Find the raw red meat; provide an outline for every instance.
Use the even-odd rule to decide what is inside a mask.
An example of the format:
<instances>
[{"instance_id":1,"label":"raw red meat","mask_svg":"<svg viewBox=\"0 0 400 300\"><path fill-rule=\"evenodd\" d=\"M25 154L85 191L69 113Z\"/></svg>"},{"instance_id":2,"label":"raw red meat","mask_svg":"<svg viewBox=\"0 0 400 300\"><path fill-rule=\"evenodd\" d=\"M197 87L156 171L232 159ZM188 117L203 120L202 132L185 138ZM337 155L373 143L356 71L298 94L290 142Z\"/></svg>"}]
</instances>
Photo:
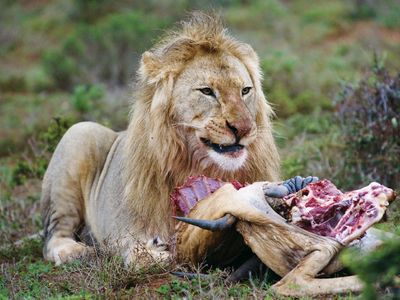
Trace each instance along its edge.
<instances>
[{"instance_id":1,"label":"raw red meat","mask_svg":"<svg viewBox=\"0 0 400 300\"><path fill-rule=\"evenodd\" d=\"M362 236L371 225L379 221L382 217L390 200L394 199L395 195L394 191L378 183L374 182L367 186L359 190L343 193L333 184L328 180L324 179L317 182L308 184L305 188L295 193L289 195L283 198L283 209L289 211L283 214L292 223L306 230L319 235L331 237L345 245ZM176 208L186 216L195 205L199 201L203 199L214 192L226 183L218 179L209 178L204 176L189 177L182 186L175 189L171 196L171 200ZM235 181L230 182L238 189L247 186Z\"/></svg>"},{"instance_id":2,"label":"raw red meat","mask_svg":"<svg viewBox=\"0 0 400 300\"><path fill-rule=\"evenodd\" d=\"M384 213L389 201L395 197L393 190L375 182L361 189L349 192L343 193L339 190L328 180L324 179L315 183L311 183L299 192L284 197L284 200L291 209L291 222L296 225L303 228L308 231L321 235L331 237L345 245L357 238L361 237L370 226L380 220Z\"/></svg>"},{"instance_id":3,"label":"raw red meat","mask_svg":"<svg viewBox=\"0 0 400 300\"><path fill-rule=\"evenodd\" d=\"M176 187L170 197L174 205L185 215L187 215L194 205L199 201L203 199L214 192L226 183L218 179L209 178L205 176L196 176L192 177L189 177L185 183L181 186L177 188ZM239 189L246 185L244 185L237 181L231 181L235 188Z\"/></svg>"}]
</instances>

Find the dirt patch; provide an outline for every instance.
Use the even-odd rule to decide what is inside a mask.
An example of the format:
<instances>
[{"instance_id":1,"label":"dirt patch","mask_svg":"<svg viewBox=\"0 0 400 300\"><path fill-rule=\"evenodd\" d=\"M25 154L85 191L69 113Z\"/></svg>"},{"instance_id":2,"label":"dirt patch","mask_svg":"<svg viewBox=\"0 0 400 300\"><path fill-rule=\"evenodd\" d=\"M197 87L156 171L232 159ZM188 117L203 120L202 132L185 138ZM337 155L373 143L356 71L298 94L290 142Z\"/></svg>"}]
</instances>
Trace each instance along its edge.
<instances>
[{"instance_id":1,"label":"dirt patch","mask_svg":"<svg viewBox=\"0 0 400 300\"><path fill-rule=\"evenodd\" d=\"M387 44L400 44L400 30L396 30L387 28L380 25L375 22L369 21L359 21L347 26L341 27L333 33L328 35L324 41L322 42L320 46L328 48L335 44L346 43L352 43L355 41L366 41L377 40Z\"/></svg>"}]
</instances>

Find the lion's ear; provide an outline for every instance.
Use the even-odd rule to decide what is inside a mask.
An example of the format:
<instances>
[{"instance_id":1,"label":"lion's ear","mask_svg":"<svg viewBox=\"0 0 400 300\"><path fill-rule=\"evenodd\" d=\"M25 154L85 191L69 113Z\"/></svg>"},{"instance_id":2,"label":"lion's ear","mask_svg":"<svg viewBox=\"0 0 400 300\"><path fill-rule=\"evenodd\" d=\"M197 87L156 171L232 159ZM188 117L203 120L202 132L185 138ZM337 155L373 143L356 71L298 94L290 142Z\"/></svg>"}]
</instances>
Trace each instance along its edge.
<instances>
[{"instance_id":1,"label":"lion's ear","mask_svg":"<svg viewBox=\"0 0 400 300\"><path fill-rule=\"evenodd\" d=\"M160 80L167 79L171 74L175 75L178 74L188 61L192 59L197 48L192 39L186 38L179 38L163 46L163 48L155 53L150 51L145 52L142 56L139 72L141 79L153 84L160 82Z\"/></svg>"},{"instance_id":2,"label":"lion's ear","mask_svg":"<svg viewBox=\"0 0 400 300\"><path fill-rule=\"evenodd\" d=\"M151 101L151 111L155 111L157 108L166 106L172 94L173 84L174 80L173 76L173 72L171 72L166 65L162 63L158 56L153 53L148 51L142 55L141 65L139 71L139 75L142 77L140 78L148 83L146 84L151 84L155 86L155 91Z\"/></svg>"},{"instance_id":3,"label":"lion's ear","mask_svg":"<svg viewBox=\"0 0 400 300\"><path fill-rule=\"evenodd\" d=\"M153 53L149 51L145 51L142 56L139 70L139 74L142 80L146 80L148 83L153 84L159 82L161 78L162 79L164 75L162 71L162 64L159 58Z\"/></svg>"}]
</instances>

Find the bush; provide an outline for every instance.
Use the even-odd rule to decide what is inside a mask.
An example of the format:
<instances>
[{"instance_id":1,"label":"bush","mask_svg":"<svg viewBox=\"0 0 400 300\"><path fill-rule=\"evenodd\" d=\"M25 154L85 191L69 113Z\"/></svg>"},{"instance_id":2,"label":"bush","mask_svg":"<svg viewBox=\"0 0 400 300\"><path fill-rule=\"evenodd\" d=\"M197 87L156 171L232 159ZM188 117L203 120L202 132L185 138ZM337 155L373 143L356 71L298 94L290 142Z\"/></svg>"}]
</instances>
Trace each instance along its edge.
<instances>
[{"instance_id":1,"label":"bush","mask_svg":"<svg viewBox=\"0 0 400 300\"><path fill-rule=\"evenodd\" d=\"M42 149L50 154L54 152L56 147L63 136L68 129L75 123L74 119L56 117L52 119L55 121L51 123L46 130L39 134L38 139Z\"/></svg>"},{"instance_id":2,"label":"bush","mask_svg":"<svg viewBox=\"0 0 400 300\"><path fill-rule=\"evenodd\" d=\"M78 69L76 63L70 58L66 56L61 52L57 51L49 51L44 54L42 61L43 67L45 71L51 78L54 84L59 88L66 89L70 88L74 79L74 74L76 74Z\"/></svg>"},{"instance_id":3,"label":"bush","mask_svg":"<svg viewBox=\"0 0 400 300\"><path fill-rule=\"evenodd\" d=\"M10 184L14 186L23 184L27 179L35 178L40 179L43 177L48 165L51 156L60 140L69 127L74 123L75 120L59 118L54 118L54 122L50 124L46 131L40 133L38 137L30 142L33 154L34 155L27 155L24 160L20 160L11 172L11 180Z\"/></svg>"},{"instance_id":4,"label":"bush","mask_svg":"<svg viewBox=\"0 0 400 300\"><path fill-rule=\"evenodd\" d=\"M371 71L355 86L346 85L339 97L339 101L337 105L337 112L346 146L344 151L345 167L345 176L349 181L349 186L365 184L373 180L394 188L400 188L400 73L393 77L375 58L375 64Z\"/></svg>"},{"instance_id":5,"label":"bush","mask_svg":"<svg viewBox=\"0 0 400 300\"><path fill-rule=\"evenodd\" d=\"M88 84L102 82L112 87L125 85L132 75L135 63L137 62L141 53L153 43L153 38L158 34L155 29L163 28L166 24L166 22L149 14L144 14L137 12L129 12L127 13L116 13L105 17L94 24L82 24L66 38L60 49L50 51L45 54L43 58L43 63L46 71L55 81L58 87L64 89L69 89L78 84Z\"/></svg>"},{"instance_id":6,"label":"bush","mask_svg":"<svg viewBox=\"0 0 400 300\"><path fill-rule=\"evenodd\" d=\"M400 26L400 7L397 0L384 0L380 1L366 0L353 0L353 9L351 15L352 18L357 19L365 19L370 18L374 19L383 25L390 28L396 28Z\"/></svg>"},{"instance_id":7,"label":"bush","mask_svg":"<svg viewBox=\"0 0 400 300\"><path fill-rule=\"evenodd\" d=\"M87 113L94 110L94 104L100 100L104 96L104 91L102 87L94 85L90 86L79 85L74 88L73 94L71 98L71 102L73 106L78 112L83 113Z\"/></svg>"},{"instance_id":8,"label":"bush","mask_svg":"<svg viewBox=\"0 0 400 300\"><path fill-rule=\"evenodd\" d=\"M366 284L363 292L363 299L371 300L378 299L397 299L400 295L399 280L396 275L400 274L400 238L387 239L380 248L361 257L357 251L347 250L342 257L345 264L347 266L358 275L361 280ZM377 287L384 291L385 291L385 297L379 297L376 289Z\"/></svg>"}]
</instances>

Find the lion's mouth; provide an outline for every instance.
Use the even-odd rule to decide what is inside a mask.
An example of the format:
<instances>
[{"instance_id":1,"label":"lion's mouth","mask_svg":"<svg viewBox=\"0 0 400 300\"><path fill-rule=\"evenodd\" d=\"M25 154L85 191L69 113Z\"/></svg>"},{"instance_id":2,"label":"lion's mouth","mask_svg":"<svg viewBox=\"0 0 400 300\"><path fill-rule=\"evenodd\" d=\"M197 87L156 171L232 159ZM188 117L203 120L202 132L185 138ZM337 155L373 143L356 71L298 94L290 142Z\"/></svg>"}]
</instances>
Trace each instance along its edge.
<instances>
[{"instance_id":1,"label":"lion's mouth","mask_svg":"<svg viewBox=\"0 0 400 300\"><path fill-rule=\"evenodd\" d=\"M204 138L201 138L201 141L207 146L213 149L215 152L220 153L229 153L238 152L244 148L244 146L240 144L237 143L228 145L224 145L212 143L211 141Z\"/></svg>"}]
</instances>

